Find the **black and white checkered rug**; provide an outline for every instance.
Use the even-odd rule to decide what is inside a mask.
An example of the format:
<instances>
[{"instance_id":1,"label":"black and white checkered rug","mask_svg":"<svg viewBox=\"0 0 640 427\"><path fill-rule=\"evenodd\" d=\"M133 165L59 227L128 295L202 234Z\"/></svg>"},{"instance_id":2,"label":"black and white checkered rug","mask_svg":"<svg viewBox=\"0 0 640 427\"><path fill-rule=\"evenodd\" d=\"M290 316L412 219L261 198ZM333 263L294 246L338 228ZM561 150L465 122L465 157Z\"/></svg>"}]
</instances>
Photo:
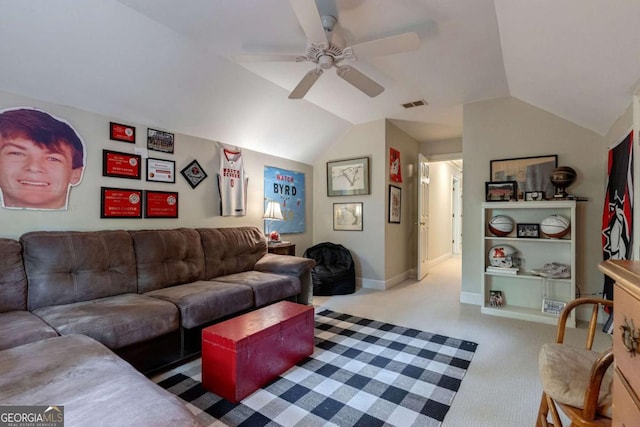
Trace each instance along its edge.
<instances>
[{"instance_id":1,"label":"black and white checkered rug","mask_svg":"<svg viewBox=\"0 0 640 427\"><path fill-rule=\"evenodd\" d=\"M187 402L189 409L200 418L204 425L217 426L406 426L440 426L458 389L477 347L475 343L326 310L316 313L315 346L314 353L274 381L237 404L233 404L204 389L201 384L200 358L153 379L158 384Z\"/></svg>"}]
</instances>

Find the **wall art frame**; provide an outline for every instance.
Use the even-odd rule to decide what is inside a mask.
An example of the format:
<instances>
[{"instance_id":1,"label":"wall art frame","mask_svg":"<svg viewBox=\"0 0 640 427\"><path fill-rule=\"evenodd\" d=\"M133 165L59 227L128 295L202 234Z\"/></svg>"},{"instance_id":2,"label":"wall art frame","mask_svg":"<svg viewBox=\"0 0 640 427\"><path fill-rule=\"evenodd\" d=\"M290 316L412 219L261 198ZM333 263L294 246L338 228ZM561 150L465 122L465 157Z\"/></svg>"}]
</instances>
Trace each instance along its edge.
<instances>
[{"instance_id":1,"label":"wall art frame","mask_svg":"<svg viewBox=\"0 0 640 427\"><path fill-rule=\"evenodd\" d=\"M114 122L110 122L109 126L110 130L110 139L116 141L131 143L135 144L135 133L136 127Z\"/></svg>"},{"instance_id":2,"label":"wall art frame","mask_svg":"<svg viewBox=\"0 0 640 427\"><path fill-rule=\"evenodd\" d=\"M517 200L517 191L518 187L516 181L499 181L495 182L485 182L485 200L488 202L509 201L513 200Z\"/></svg>"},{"instance_id":3,"label":"wall art frame","mask_svg":"<svg viewBox=\"0 0 640 427\"><path fill-rule=\"evenodd\" d=\"M175 183L175 161L165 159L147 158L146 161L146 181L169 183Z\"/></svg>"},{"instance_id":4,"label":"wall art frame","mask_svg":"<svg viewBox=\"0 0 640 427\"><path fill-rule=\"evenodd\" d=\"M558 167L558 154L537 156L528 157L490 160L490 179L492 182L503 181L516 181L518 185L518 198L522 200L524 192L533 191L544 191L546 195L551 195L555 194L555 186L551 183L550 176L552 171Z\"/></svg>"},{"instance_id":5,"label":"wall art frame","mask_svg":"<svg viewBox=\"0 0 640 427\"><path fill-rule=\"evenodd\" d=\"M363 202L354 202L350 203L333 203L333 229L337 231L363 231Z\"/></svg>"},{"instance_id":6,"label":"wall art frame","mask_svg":"<svg viewBox=\"0 0 640 427\"><path fill-rule=\"evenodd\" d=\"M142 218L142 198L143 190L132 189L105 187L101 187L101 197L100 218Z\"/></svg>"},{"instance_id":7,"label":"wall art frame","mask_svg":"<svg viewBox=\"0 0 640 427\"><path fill-rule=\"evenodd\" d=\"M194 160L181 170L181 174L189 184L193 190L208 176L201 166L198 161L194 159Z\"/></svg>"},{"instance_id":8,"label":"wall art frame","mask_svg":"<svg viewBox=\"0 0 640 427\"><path fill-rule=\"evenodd\" d=\"M389 185L389 193L388 222L391 223L395 223L400 224L401 220L401 205L402 189L399 187L393 185Z\"/></svg>"},{"instance_id":9,"label":"wall art frame","mask_svg":"<svg viewBox=\"0 0 640 427\"><path fill-rule=\"evenodd\" d=\"M370 185L369 178L370 174L369 167L369 157L347 159L331 161L327 162L327 196L349 196L370 194Z\"/></svg>"},{"instance_id":10,"label":"wall art frame","mask_svg":"<svg viewBox=\"0 0 640 427\"><path fill-rule=\"evenodd\" d=\"M106 177L110 177L134 179L141 180L141 173L142 163L141 155L125 153L108 150L103 150L103 171L102 175Z\"/></svg>"},{"instance_id":11,"label":"wall art frame","mask_svg":"<svg viewBox=\"0 0 640 427\"><path fill-rule=\"evenodd\" d=\"M147 190L144 193L144 218L178 218L178 192L157 191Z\"/></svg>"},{"instance_id":12,"label":"wall art frame","mask_svg":"<svg viewBox=\"0 0 640 427\"><path fill-rule=\"evenodd\" d=\"M164 131L148 128L147 133L147 148L150 150L163 152L173 154L174 152L175 138L175 134Z\"/></svg>"}]
</instances>

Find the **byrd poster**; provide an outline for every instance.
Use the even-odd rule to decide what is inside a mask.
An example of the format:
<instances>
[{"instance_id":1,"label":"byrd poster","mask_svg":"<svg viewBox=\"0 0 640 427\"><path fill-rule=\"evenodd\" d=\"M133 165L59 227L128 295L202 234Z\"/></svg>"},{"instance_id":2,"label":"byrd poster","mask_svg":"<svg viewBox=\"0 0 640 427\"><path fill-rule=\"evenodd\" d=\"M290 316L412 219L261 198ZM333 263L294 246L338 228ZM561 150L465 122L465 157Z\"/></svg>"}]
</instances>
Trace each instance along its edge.
<instances>
[{"instance_id":1,"label":"byrd poster","mask_svg":"<svg viewBox=\"0 0 640 427\"><path fill-rule=\"evenodd\" d=\"M305 178L304 173L292 171L280 168L265 166L264 171L264 190L265 198L264 203L265 209L268 201L275 201L279 203L284 220L270 222L269 229L273 231L277 231L282 234L291 233L301 233L305 231Z\"/></svg>"}]
</instances>

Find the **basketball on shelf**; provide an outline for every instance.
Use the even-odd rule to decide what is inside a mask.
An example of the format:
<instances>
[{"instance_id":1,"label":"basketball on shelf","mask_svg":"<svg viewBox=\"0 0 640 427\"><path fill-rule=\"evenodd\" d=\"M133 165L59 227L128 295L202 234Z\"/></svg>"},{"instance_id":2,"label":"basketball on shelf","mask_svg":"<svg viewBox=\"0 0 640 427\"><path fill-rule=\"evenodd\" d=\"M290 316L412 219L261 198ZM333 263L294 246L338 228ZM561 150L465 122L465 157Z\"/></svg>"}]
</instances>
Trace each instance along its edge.
<instances>
[{"instance_id":1,"label":"basketball on shelf","mask_svg":"<svg viewBox=\"0 0 640 427\"><path fill-rule=\"evenodd\" d=\"M551 238L561 238L569 232L570 228L570 221L566 218L559 215L553 214L543 219L540 225L540 229L542 233Z\"/></svg>"},{"instance_id":2,"label":"basketball on shelf","mask_svg":"<svg viewBox=\"0 0 640 427\"><path fill-rule=\"evenodd\" d=\"M500 267L509 268L514 267L516 250L515 248L509 245L497 245L492 247L489 251L489 259L491 266L496 267Z\"/></svg>"},{"instance_id":3,"label":"basketball on shelf","mask_svg":"<svg viewBox=\"0 0 640 427\"><path fill-rule=\"evenodd\" d=\"M489 231L496 236L502 237L506 236L513 231L514 226L514 222L510 217L503 215L497 215L492 217L488 224Z\"/></svg>"}]
</instances>

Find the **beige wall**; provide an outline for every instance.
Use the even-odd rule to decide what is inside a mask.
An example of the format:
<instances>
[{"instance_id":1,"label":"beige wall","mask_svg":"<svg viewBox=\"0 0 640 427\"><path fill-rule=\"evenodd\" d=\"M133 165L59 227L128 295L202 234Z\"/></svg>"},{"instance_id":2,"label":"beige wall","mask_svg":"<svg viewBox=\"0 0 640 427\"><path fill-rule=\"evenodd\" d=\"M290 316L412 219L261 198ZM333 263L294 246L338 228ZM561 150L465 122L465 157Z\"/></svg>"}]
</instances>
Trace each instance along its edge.
<instances>
[{"instance_id":1,"label":"beige wall","mask_svg":"<svg viewBox=\"0 0 640 427\"><path fill-rule=\"evenodd\" d=\"M219 143L180 134L175 134L175 155L149 151L150 157L174 160L176 168L176 184L146 182L143 175L142 180L102 177L102 149L132 153L135 145L109 140L109 121L115 121L136 126L136 147L142 148L146 146L146 124L128 122L125 118L114 118L0 92L0 109L22 106L36 107L68 121L84 140L87 150L86 170L81 184L71 190L68 211L38 211L16 210L0 208L0 237L16 238L27 231L40 230L85 230L196 227L225 227L251 225L265 229L262 218L264 195L264 166L274 166L305 173L306 213L306 229L304 233L284 235L283 239L295 242L298 256L312 243L313 199L313 179L312 166L248 150L243 150L245 168L249 176L248 195L248 214L243 217L219 217L219 202L216 175L219 164ZM165 191L177 191L179 195L179 219L100 219L100 190L101 186L110 187ZM196 158L209 176L193 190L178 172Z\"/></svg>"},{"instance_id":2,"label":"beige wall","mask_svg":"<svg viewBox=\"0 0 640 427\"><path fill-rule=\"evenodd\" d=\"M327 242L341 244L351 251L356 267L356 275L363 280L378 284L384 281L385 260L384 260L385 186L386 181L384 177L385 163L385 119L354 126L325 150L314 165L314 212L313 237L314 243ZM370 166L370 183L371 193L367 195L327 197L326 161L356 158L369 156ZM333 203L363 202L363 231L333 231Z\"/></svg>"},{"instance_id":3,"label":"beige wall","mask_svg":"<svg viewBox=\"0 0 640 427\"><path fill-rule=\"evenodd\" d=\"M462 138L451 138L451 139L432 141L420 143L420 152L428 157L436 155L444 155L454 153L461 153L463 145L462 142Z\"/></svg>"},{"instance_id":4,"label":"beige wall","mask_svg":"<svg viewBox=\"0 0 640 427\"><path fill-rule=\"evenodd\" d=\"M419 143L393 124L387 120L386 125L385 173L387 190L385 196L385 207L384 211L386 216L385 239L385 279L388 287L396 284L408 277L417 264L417 197L416 176ZM401 220L400 224L388 222L389 185L393 185L402 189L401 208ZM389 147L400 152L403 183L391 182L389 171ZM408 167L411 163L414 167L414 177L408 177Z\"/></svg>"},{"instance_id":5,"label":"beige wall","mask_svg":"<svg viewBox=\"0 0 640 427\"><path fill-rule=\"evenodd\" d=\"M464 201L462 289L461 300L471 302L481 303L480 291L481 259L484 255L481 243L482 224L480 206L484 198L484 183L489 180L490 161L495 159L557 154L559 164L573 167L578 173L577 181L569 189L570 193L589 198L589 202L579 202L578 212L579 228L577 243L577 282L583 294L601 292L603 280L596 266L601 261L601 219L606 169L606 148L602 136L514 98L503 98L464 105L463 159L464 163Z\"/></svg>"},{"instance_id":6,"label":"beige wall","mask_svg":"<svg viewBox=\"0 0 640 427\"><path fill-rule=\"evenodd\" d=\"M341 244L350 250L356 264L356 273L363 288L385 289L403 280L416 263L415 246L415 237L412 232L415 221L412 217L415 207L415 184L407 178L408 164L417 163L418 143L398 128L385 120L378 120L373 122L353 126L339 139L330 146L314 165L314 205L316 209L314 215L314 243L328 241ZM326 186L326 161L354 158L365 156L370 157L370 175L371 195L352 196L328 197ZM389 158L389 146L401 151L401 160L404 183L393 183L402 189L401 224L388 224ZM333 203L363 202L363 231L333 231Z\"/></svg>"}]
</instances>

